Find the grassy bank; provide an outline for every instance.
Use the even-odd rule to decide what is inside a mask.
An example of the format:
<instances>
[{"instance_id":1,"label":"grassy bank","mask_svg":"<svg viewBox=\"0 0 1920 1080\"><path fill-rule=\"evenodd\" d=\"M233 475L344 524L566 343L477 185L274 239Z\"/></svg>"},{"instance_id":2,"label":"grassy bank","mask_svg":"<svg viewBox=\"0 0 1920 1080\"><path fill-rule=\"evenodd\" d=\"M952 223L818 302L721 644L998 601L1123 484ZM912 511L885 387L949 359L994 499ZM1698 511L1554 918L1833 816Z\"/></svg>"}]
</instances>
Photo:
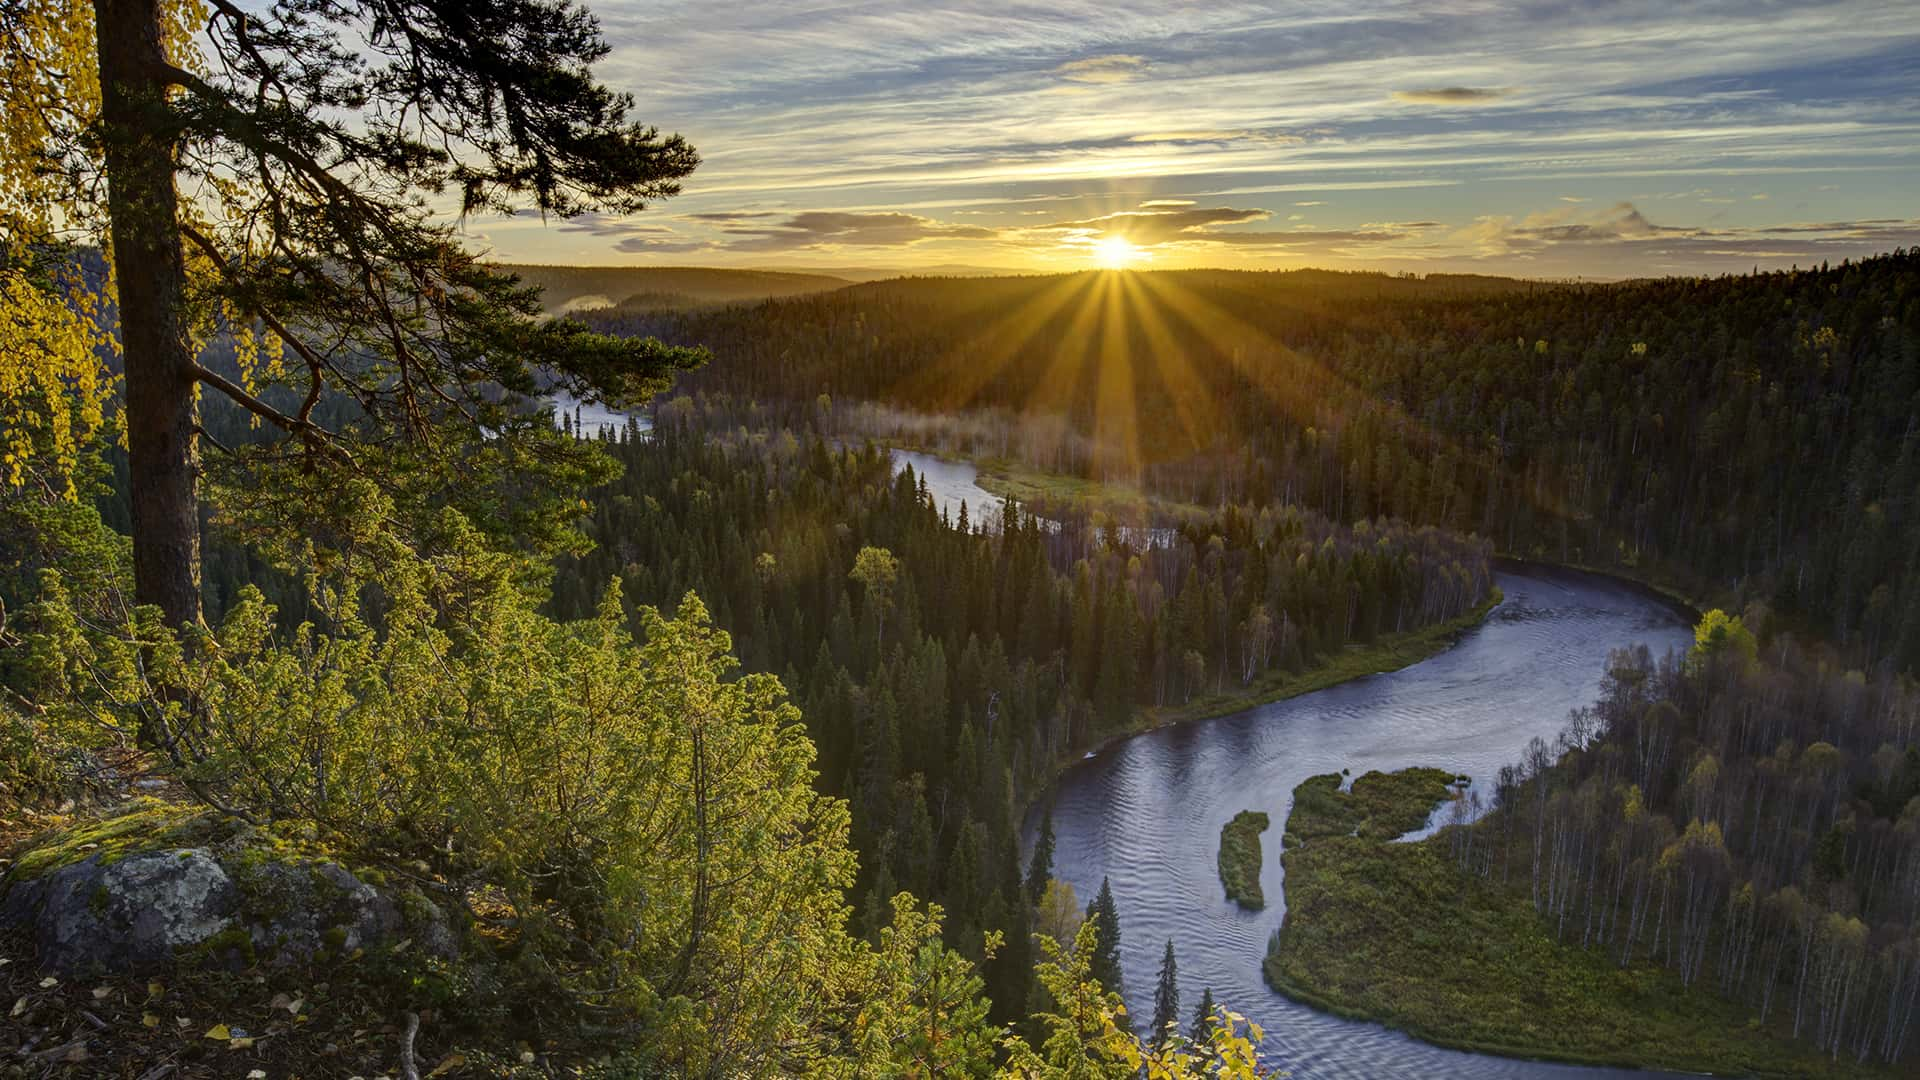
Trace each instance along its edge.
<instances>
[{"instance_id":1,"label":"grassy bank","mask_svg":"<svg viewBox=\"0 0 1920 1080\"><path fill-rule=\"evenodd\" d=\"M1260 882L1262 859L1260 836L1270 825L1269 816L1263 812L1243 810L1223 827L1218 858L1219 874L1228 897L1247 910L1258 910L1264 908L1264 897Z\"/></svg>"},{"instance_id":2,"label":"grassy bank","mask_svg":"<svg viewBox=\"0 0 1920 1080\"><path fill-rule=\"evenodd\" d=\"M1325 774L1307 779L1294 790L1294 802L1285 825L1285 848L1289 851L1321 839L1355 837L1370 841L1388 841L1424 826L1436 804L1449 797L1454 774L1431 768L1408 768L1392 774L1369 772L1354 781L1350 790L1341 791L1341 774Z\"/></svg>"},{"instance_id":3,"label":"grassy bank","mask_svg":"<svg viewBox=\"0 0 1920 1080\"><path fill-rule=\"evenodd\" d=\"M1434 656L1452 645L1462 633L1480 624L1503 597L1497 586L1482 604L1459 617L1416 630L1379 636L1372 644L1350 646L1334 654L1320 657L1315 665L1300 672L1269 671L1256 678L1252 683L1211 695L1199 696L1183 704L1143 709L1137 730L1228 714L1323 689L1364 676L1399 670Z\"/></svg>"},{"instance_id":4,"label":"grassy bank","mask_svg":"<svg viewBox=\"0 0 1920 1080\"><path fill-rule=\"evenodd\" d=\"M1761 1026L1745 1007L1704 988L1686 989L1671 971L1649 966L1619 969L1605 953L1557 943L1524 892L1459 871L1444 837L1410 845L1386 842L1407 822L1424 822L1448 774L1408 769L1389 778L1370 773L1341 794L1335 777L1314 777L1297 788L1285 852L1287 919L1264 964L1266 980L1280 993L1325 1012L1387 1024L1435 1044L1500 1055L1605 1065L1763 1076L1884 1076L1893 1072L1830 1061L1772 1025Z\"/></svg>"}]
</instances>

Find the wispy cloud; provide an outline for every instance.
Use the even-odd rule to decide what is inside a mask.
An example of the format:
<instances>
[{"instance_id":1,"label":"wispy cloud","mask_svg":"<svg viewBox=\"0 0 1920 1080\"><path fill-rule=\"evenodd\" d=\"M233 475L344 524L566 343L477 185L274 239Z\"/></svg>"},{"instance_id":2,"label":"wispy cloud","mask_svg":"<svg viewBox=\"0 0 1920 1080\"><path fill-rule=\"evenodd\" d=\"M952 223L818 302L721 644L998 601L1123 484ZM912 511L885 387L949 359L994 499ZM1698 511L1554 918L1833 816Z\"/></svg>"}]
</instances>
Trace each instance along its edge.
<instances>
[{"instance_id":1,"label":"wispy cloud","mask_svg":"<svg viewBox=\"0 0 1920 1080\"><path fill-rule=\"evenodd\" d=\"M938 239L989 239L997 235L996 230L981 226L945 224L926 217L905 213L861 213L816 211L797 214L778 224L762 226L731 225L721 230L733 239L723 245L729 249L743 251L785 251L832 247L886 247L907 246Z\"/></svg>"},{"instance_id":2,"label":"wispy cloud","mask_svg":"<svg viewBox=\"0 0 1920 1080\"><path fill-rule=\"evenodd\" d=\"M1145 57L1131 54L1112 54L1069 61L1053 69L1053 74L1059 78L1071 82L1087 84L1111 84L1129 82L1144 76L1150 64Z\"/></svg>"},{"instance_id":3,"label":"wispy cloud","mask_svg":"<svg viewBox=\"0 0 1920 1080\"><path fill-rule=\"evenodd\" d=\"M1435 223L1416 223L1406 226L1368 225L1356 230L1270 229L1241 229L1235 227L1270 220L1272 213L1263 209L1193 206L1157 207L1150 203L1133 210L1121 211L1084 219L1057 221L1034 228L1029 232L1070 244L1089 245L1107 238L1121 238L1136 246L1150 249L1168 245L1195 247L1295 249L1301 247L1391 242L1405 238L1410 230L1429 227Z\"/></svg>"},{"instance_id":4,"label":"wispy cloud","mask_svg":"<svg viewBox=\"0 0 1920 1080\"><path fill-rule=\"evenodd\" d=\"M1396 91L1391 95L1394 100L1409 103L1440 105L1468 105L1492 102L1508 96L1512 91L1502 88L1482 88L1462 86L1441 87Z\"/></svg>"},{"instance_id":5,"label":"wispy cloud","mask_svg":"<svg viewBox=\"0 0 1920 1080\"><path fill-rule=\"evenodd\" d=\"M1806 260L1809 250L1860 255L1900 234L1882 228L1763 234L1761 228L1900 217L1913 212L1911 176L1920 173L1920 85L1911 77L1920 34L1909 4L1878 0L1700 0L1683 5L1568 5L1558 0L1518 0L1498 7L1409 0L1358 0L1339 9L1231 0L1169 12L1163 0L1055 0L1043 6L982 0L923 6L876 0L836 0L827 18L816 5L716 5L660 0L643 4L595 3L613 51L599 72L636 97L641 118L688 135L706 159L680 198L639 218L545 229L527 219L475 221L502 257L589 262L697 251L718 262L749 263L773 251L822 266L844 251L897 251L900 262L1040 258L1080 232L1037 228L1169 209L1268 213L1240 220L1105 221L1168 238L1154 264L1399 260L1524 272L1649 272L1745 269L1735 259ZM1312 229L1281 228L1292 207L1314 207ZM1276 238L1324 232L1322 248ZM1183 205L1143 204L1172 191ZM1646 227L1613 210L1628 202ZM1695 193L1662 201L1648 190Z\"/></svg>"}]
</instances>

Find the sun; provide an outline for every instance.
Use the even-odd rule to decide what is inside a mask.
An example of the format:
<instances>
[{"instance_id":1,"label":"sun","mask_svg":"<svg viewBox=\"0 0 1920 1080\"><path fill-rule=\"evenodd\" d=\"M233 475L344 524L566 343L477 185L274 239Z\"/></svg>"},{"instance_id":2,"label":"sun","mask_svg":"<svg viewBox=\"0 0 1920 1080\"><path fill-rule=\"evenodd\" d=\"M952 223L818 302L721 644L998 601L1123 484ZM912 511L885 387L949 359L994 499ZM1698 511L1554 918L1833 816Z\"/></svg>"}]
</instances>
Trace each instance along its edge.
<instances>
[{"instance_id":1,"label":"sun","mask_svg":"<svg viewBox=\"0 0 1920 1080\"><path fill-rule=\"evenodd\" d=\"M1098 264L1104 269L1123 269L1132 263L1144 257L1144 252L1130 241L1121 236L1107 236L1095 242L1091 248Z\"/></svg>"}]
</instances>

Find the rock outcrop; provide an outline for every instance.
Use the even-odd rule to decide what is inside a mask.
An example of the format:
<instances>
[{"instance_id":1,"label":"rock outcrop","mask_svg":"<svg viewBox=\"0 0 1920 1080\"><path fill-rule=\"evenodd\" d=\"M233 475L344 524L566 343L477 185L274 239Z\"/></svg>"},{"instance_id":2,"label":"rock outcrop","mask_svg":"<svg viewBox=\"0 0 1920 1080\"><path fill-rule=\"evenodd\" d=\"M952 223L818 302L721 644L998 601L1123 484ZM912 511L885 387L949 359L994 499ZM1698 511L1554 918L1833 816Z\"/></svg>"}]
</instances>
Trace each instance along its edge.
<instances>
[{"instance_id":1,"label":"rock outcrop","mask_svg":"<svg viewBox=\"0 0 1920 1080\"><path fill-rule=\"evenodd\" d=\"M65 975L136 974L158 971L184 959L233 966L312 965L367 949L407 946L444 957L453 955L457 941L444 912L416 891L401 893L375 886L335 862L294 858L243 846L229 853L199 846L90 856L27 879L0 883L0 925L29 927L42 967Z\"/></svg>"}]
</instances>

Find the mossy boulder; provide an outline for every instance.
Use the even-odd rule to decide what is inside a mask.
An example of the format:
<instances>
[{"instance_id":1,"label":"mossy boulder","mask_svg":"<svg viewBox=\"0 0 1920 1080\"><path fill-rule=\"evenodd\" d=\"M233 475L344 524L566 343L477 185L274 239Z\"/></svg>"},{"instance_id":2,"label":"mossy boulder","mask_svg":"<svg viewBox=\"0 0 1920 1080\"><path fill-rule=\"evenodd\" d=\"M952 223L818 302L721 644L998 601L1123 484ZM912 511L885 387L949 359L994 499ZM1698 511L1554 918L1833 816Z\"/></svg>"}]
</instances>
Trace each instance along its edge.
<instances>
[{"instance_id":1,"label":"mossy boulder","mask_svg":"<svg viewBox=\"0 0 1920 1080\"><path fill-rule=\"evenodd\" d=\"M458 940L442 910L422 895L376 887L336 861L278 842L257 830L228 830L214 842L185 847L168 842L187 838L214 839L214 832L137 808L157 828L136 829L117 819L70 830L23 854L0 884L0 926L24 926L33 934L41 966L66 975L150 973L184 961L242 966L304 966L409 942L425 953L451 958ZM114 843L74 838L112 834Z\"/></svg>"}]
</instances>

